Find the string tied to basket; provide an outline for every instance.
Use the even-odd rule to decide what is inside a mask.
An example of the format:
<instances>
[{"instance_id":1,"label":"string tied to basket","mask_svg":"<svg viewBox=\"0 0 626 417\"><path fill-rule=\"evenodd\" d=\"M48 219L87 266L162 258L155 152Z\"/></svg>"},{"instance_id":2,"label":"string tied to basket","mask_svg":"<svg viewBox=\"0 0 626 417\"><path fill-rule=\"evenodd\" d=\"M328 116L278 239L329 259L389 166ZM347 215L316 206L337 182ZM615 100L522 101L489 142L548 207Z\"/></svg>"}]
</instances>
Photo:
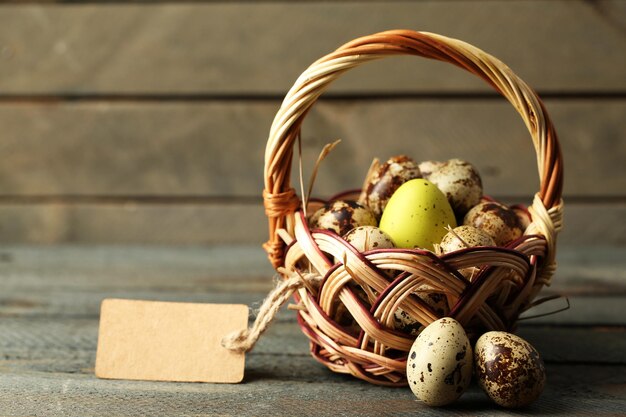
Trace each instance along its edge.
<instances>
[{"instance_id":1,"label":"string tied to basket","mask_svg":"<svg viewBox=\"0 0 626 417\"><path fill-rule=\"evenodd\" d=\"M253 349L260 337L269 327L275 318L278 312L287 300L289 300L293 293L301 288L318 283L323 278L319 275L314 273L301 273L297 271L288 272L285 268L279 268L279 272L286 277L282 278L262 303L254 322L251 327L230 334L223 338L221 343L223 347L236 352L247 352Z\"/></svg>"}]
</instances>

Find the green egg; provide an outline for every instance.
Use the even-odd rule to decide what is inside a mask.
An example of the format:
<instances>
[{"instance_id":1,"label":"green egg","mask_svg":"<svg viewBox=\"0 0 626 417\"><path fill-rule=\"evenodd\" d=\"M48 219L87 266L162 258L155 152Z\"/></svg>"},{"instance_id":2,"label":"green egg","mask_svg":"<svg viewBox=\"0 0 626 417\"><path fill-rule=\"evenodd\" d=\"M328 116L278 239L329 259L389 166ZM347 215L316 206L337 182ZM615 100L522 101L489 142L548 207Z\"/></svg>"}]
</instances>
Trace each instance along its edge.
<instances>
[{"instance_id":1,"label":"green egg","mask_svg":"<svg viewBox=\"0 0 626 417\"><path fill-rule=\"evenodd\" d=\"M383 212L379 228L389 235L397 248L420 248L434 251L433 243L439 243L447 231L446 226L456 227L456 220L452 209L445 195L432 183L423 179L414 179L404 183L393 194Z\"/></svg>"}]
</instances>

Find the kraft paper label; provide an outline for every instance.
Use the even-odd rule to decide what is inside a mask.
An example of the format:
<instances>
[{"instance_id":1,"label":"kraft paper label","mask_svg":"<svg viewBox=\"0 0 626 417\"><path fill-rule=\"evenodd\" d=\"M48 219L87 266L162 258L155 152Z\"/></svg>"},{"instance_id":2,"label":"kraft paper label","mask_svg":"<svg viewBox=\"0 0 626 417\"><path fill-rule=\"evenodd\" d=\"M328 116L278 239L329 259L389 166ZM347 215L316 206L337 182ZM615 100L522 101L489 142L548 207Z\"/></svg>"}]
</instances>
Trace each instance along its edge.
<instances>
[{"instance_id":1,"label":"kraft paper label","mask_svg":"<svg viewBox=\"0 0 626 417\"><path fill-rule=\"evenodd\" d=\"M97 378L163 381L233 383L241 382L244 374L245 354L233 352L221 346L223 336L247 328L249 308L245 305L184 303L113 299L106 299L102 302L95 371Z\"/></svg>"}]
</instances>

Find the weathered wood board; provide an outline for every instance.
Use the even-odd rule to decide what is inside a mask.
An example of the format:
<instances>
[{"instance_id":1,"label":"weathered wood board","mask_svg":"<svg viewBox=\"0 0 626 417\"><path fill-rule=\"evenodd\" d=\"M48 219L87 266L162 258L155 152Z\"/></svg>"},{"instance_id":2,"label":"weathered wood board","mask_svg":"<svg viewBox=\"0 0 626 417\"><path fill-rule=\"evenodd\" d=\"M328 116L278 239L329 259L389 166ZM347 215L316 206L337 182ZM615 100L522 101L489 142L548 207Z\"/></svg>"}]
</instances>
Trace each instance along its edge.
<instances>
[{"instance_id":1,"label":"weathered wood board","mask_svg":"<svg viewBox=\"0 0 626 417\"><path fill-rule=\"evenodd\" d=\"M214 201L198 202L181 202L167 200L152 202L139 202L131 200L112 201L60 202L30 204L26 203L0 203L0 243L36 243L43 244L66 243L82 243L105 244L125 243L178 244L253 244L260 245L268 239L267 219L261 202ZM560 244L581 246L592 245L626 245L626 237L624 219L626 215L626 206L623 202L577 203L567 203L564 214L565 226L559 237ZM527 204L532 200L528 197L515 201Z\"/></svg>"},{"instance_id":2,"label":"weathered wood board","mask_svg":"<svg viewBox=\"0 0 626 417\"><path fill-rule=\"evenodd\" d=\"M471 386L461 401L447 408L430 408L418 402L409 389L396 389L373 386L341 375L333 375L311 359L279 354L270 356L250 355L248 377L242 385L147 383L132 381L110 381L96 380L93 376L70 373L6 373L2 380L5 394L0 400L0 408L7 417L41 415L50 417L68 415L112 416L162 415L203 416L264 416L287 415L318 416L322 415L367 416L395 415L400 416L420 415L433 416L456 415L511 416L518 415L519 410L508 411L496 408L476 386ZM547 371L552 378L541 399L523 412L557 416L598 415L620 415L626 405L623 399L623 387L626 367L587 365L580 366L548 364Z\"/></svg>"},{"instance_id":3,"label":"weathered wood board","mask_svg":"<svg viewBox=\"0 0 626 417\"><path fill-rule=\"evenodd\" d=\"M162 246L141 247L135 246L4 246L0 254L0 274L3 284L12 292L0 295L0 316L5 317L45 317L49 319L54 316L92 319L98 316L100 300L106 297L124 298L139 297L151 300L236 303L241 302L254 306L259 304L272 287L274 273L261 247L244 245L190 247ZM550 287L544 288L542 294L567 296L571 301L572 308L564 312L526 321L526 325L566 324L572 326L610 324L620 324L626 314L626 303L621 303L621 298L626 295L626 248L601 246L592 248L570 247L564 246L557 253L558 269ZM565 305L565 301L555 301L528 313L532 315L553 311ZM292 311L283 311L279 320L294 320Z\"/></svg>"},{"instance_id":4,"label":"weathered wood board","mask_svg":"<svg viewBox=\"0 0 626 417\"><path fill-rule=\"evenodd\" d=\"M402 28L435 32L465 40L497 56L537 89L559 92L568 91L612 92L626 89L621 51L626 47L624 34L626 7L622 1L457 1L328 2L321 1L291 2L159 2L143 4L108 4L101 2L82 4L4 5L0 13L0 90L5 94L244 94L283 94L297 76L314 60L353 38L384 30ZM430 93L434 92L487 91L485 86L455 68L439 64L424 64L418 60L402 59L372 65L337 86L338 91L356 93L371 92Z\"/></svg>"},{"instance_id":5,"label":"weathered wood board","mask_svg":"<svg viewBox=\"0 0 626 417\"><path fill-rule=\"evenodd\" d=\"M265 239L264 217L257 207L262 186L263 155L270 124L284 94L299 74L314 60L354 37L389 28L428 30L464 39L499 57L542 94L559 133L565 160L566 229L562 241L578 244L584 242L624 243L623 212L626 173L624 169L626 121L622 51L626 45L625 2L616 1L452 1L440 2L305 1L281 2L148 1L129 4L114 2L11 2L0 5L0 151L0 242L50 243L59 242L198 244L213 243L256 243ZM380 61L355 70L336 82L307 119L304 128L305 177L322 145L339 137L344 141L323 165L315 190L321 197L359 185L371 158L407 152L417 159L465 158L479 166L488 195L526 202L538 187L534 154L528 135L513 109L475 78L447 64L405 57ZM224 209L238 222L222 221Z\"/></svg>"},{"instance_id":6,"label":"weathered wood board","mask_svg":"<svg viewBox=\"0 0 626 417\"><path fill-rule=\"evenodd\" d=\"M0 196L63 195L185 196L260 197L263 184L264 151L271 123L281 103L276 100L263 101L146 103L44 103L0 104L1 148L5 156L0 168ZM303 129L303 157L306 181L323 145L340 138L342 142L323 164L315 189L321 196L360 187L373 157L384 159L399 153L411 155L417 160L443 160L459 156L474 163L483 177L485 191L494 196L529 196L538 190L537 162L530 135L512 106L504 100L480 99L406 99L374 100L332 100L318 103L305 121ZM547 100L546 105L560 136L565 162L565 194L580 196L626 196L626 168L622 162L626 152L626 143L623 139L626 101Z\"/></svg>"},{"instance_id":7,"label":"weathered wood board","mask_svg":"<svg viewBox=\"0 0 626 417\"><path fill-rule=\"evenodd\" d=\"M176 301L243 302L255 306L251 298L262 297L271 285L270 270L260 249L249 247L88 247L72 246L54 247L10 246L0 251L0 272L4 283L0 303L0 414L6 416L215 415L415 415L517 415L518 411L508 411L494 407L474 384L460 401L447 408L428 408L416 401L409 390L377 387L345 376L332 373L309 357L307 341L294 321L294 312L285 310L247 359L245 382L237 385L169 383L99 380L93 374L97 336L99 301L113 292L131 298L154 297ZM604 249L600 255L574 249L561 251L568 268L562 269L554 288L567 292L589 288L572 303L571 315L562 320L550 315L543 322L530 321L521 325L518 333L537 347L547 363L548 384L543 396L525 412L554 415L617 415L626 407L626 333L624 329L624 249ZM621 301L613 319L608 321L593 310L613 299ZM606 279L599 285L597 277L584 271L602 274ZM595 316L599 321L578 321L585 316ZM604 294L604 288L613 288L611 295Z\"/></svg>"}]
</instances>

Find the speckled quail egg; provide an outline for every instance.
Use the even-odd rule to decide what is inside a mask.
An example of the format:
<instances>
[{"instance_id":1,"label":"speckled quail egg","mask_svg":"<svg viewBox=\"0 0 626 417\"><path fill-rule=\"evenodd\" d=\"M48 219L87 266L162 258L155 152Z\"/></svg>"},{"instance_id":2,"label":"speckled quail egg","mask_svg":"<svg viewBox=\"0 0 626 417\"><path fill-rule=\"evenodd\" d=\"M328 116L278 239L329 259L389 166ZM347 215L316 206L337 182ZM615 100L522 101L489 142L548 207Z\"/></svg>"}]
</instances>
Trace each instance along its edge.
<instances>
[{"instance_id":1,"label":"speckled quail egg","mask_svg":"<svg viewBox=\"0 0 626 417\"><path fill-rule=\"evenodd\" d=\"M361 330L359 325L343 303L340 302L336 304L335 312L332 315L334 321L346 331L354 336L358 336ZM369 309L370 302L366 293L359 285L353 282L347 283L347 288L351 290L357 297L361 303Z\"/></svg>"},{"instance_id":2,"label":"speckled quail egg","mask_svg":"<svg viewBox=\"0 0 626 417\"><path fill-rule=\"evenodd\" d=\"M439 245L440 252L444 254L459 250L466 248L484 246L496 246L494 240L485 232L475 227L466 225L462 225L453 229L446 234ZM470 267L459 270L459 271L463 276L471 280L478 270L476 267Z\"/></svg>"},{"instance_id":3,"label":"speckled quail egg","mask_svg":"<svg viewBox=\"0 0 626 417\"><path fill-rule=\"evenodd\" d=\"M432 165L432 171L423 177L435 184L447 197L457 217L462 218L467 212L472 207L479 203L483 195L482 181L478 172L474 166L468 162L458 159L452 159L436 165Z\"/></svg>"},{"instance_id":4,"label":"speckled quail egg","mask_svg":"<svg viewBox=\"0 0 626 417\"><path fill-rule=\"evenodd\" d=\"M384 209L394 192L404 183L409 180L416 178L421 178L421 174L416 162L404 155L400 155L392 157L383 164L379 166L377 170L373 172L370 178L368 178L360 197L358 201L370 208L378 220L380 218Z\"/></svg>"},{"instance_id":5,"label":"speckled quail egg","mask_svg":"<svg viewBox=\"0 0 626 417\"><path fill-rule=\"evenodd\" d=\"M444 194L432 183L423 179L411 179L398 188L389 201L386 207L380 222L380 228L391 237L397 248L420 248L434 251L434 243L439 243L445 234L447 226L456 227L456 220L452 209Z\"/></svg>"},{"instance_id":6,"label":"speckled quail egg","mask_svg":"<svg viewBox=\"0 0 626 417\"><path fill-rule=\"evenodd\" d=\"M461 396L470 384L472 373L472 363L473 359L471 346L463 327L455 320L447 316L428 325L419 335L411 347L407 361L407 379L412 392L427 405L434 406L440 406L450 404Z\"/></svg>"},{"instance_id":7,"label":"speckled quail egg","mask_svg":"<svg viewBox=\"0 0 626 417\"><path fill-rule=\"evenodd\" d=\"M440 247L443 253L447 253L466 248L482 246L495 246L494 240L485 232L475 227L466 225L462 225L453 229L446 234L440 243Z\"/></svg>"},{"instance_id":8,"label":"speckled quail egg","mask_svg":"<svg viewBox=\"0 0 626 417\"><path fill-rule=\"evenodd\" d=\"M375 249L387 249L394 248L394 245L390 237L384 232L376 226L360 226L353 229L346 234L343 238L346 242L350 243L358 252L363 252ZM335 257L335 262L344 262L343 258Z\"/></svg>"},{"instance_id":9,"label":"speckled quail egg","mask_svg":"<svg viewBox=\"0 0 626 417\"><path fill-rule=\"evenodd\" d=\"M390 237L377 226L361 226L353 229L344 236L344 239L359 251L362 252L375 249L385 249L394 248L394 245Z\"/></svg>"},{"instance_id":10,"label":"speckled quail egg","mask_svg":"<svg viewBox=\"0 0 626 417\"><path fill-rule=\"evenodd\" d=\"M474 206L464 217L463 224L475 227L489 234L498 246L503 246L512 241L522 236L522 227L518 218L515 212L504 205L496 202L487 201Z\"/></svg>"},{"instance_id":11,"label":"speckled quail egg","mask_svg":"<svg viewBox=\"0 0 626 417\"><path fill-rule=\"evenodd\" d=\"M324 229L331 230L342 236L356 227L368 225L373 226L377 226L377 220L369 209L356 201L342 200L338 200L329 203L314 213L309 222L312 229Z\"/></svg>"},{"instance_id":12,"label":"speckled quail egg","mask_svg":"<svg viewBox=\"0 0 626 417\"><path fill-rule=\"evenodd\" d=\"M448 300L445 294L438 292L428 285L421 285L413 294L422 300L440 317L446 316L449 312ZM416 336L425 328L421 323L410 316L407 312L400 308L394 312L393 322L394 328L403 332Z\"/></svg>"},{"instance_id":13,"label":"speckled quail egg","mask_svg":"<svg viewBox=\"0 0 626 417\"><path fill-rule=\"evenodd\" d=\"M431 174L431 173L440 168L439 167L445 162L439 161L423 161L418 164L418 168L419 168L422 175L422 178L427 179Z\"/></svg>"},{"instance_id":14,"label":"speckled quail egg","mask_svg":"<svg viewBox=\"0 0 626 417\"><path fill-rule=\"evenodd\" d=\"M527 208L521 205L517 205L510 207L515 213L516 213L522 230L526 230L532 221L531 216Z\"/></svg>"},{"instance_id":15,"label":"speckled quail egg","mask_svg":"<svg viewBox=\"0 0 626 417\"><path fill-rule=\"evenodd\" d=\"M422 331L424 327L419 321L412 318L406 311L399 307L394 313L393 322L393 327L401 332L409 334L413 336L417 336Z\"/></svg>"},{"instance_id":16,"label":"speckled quail egg","mask_svg":"<svg viewBox=\"0 0 626 417\"><path fill-rule=\"evenodd\" d=\"M546 382L545 368L542 360L536 349L525 340L510 333L498 331L494 331L483 334L477 341L474 354L475 368L475 374L479 385L492 400L501 406L511 408L522 407L528 405L538 398L542 392Z\"/></svg>"}]
</instances>

